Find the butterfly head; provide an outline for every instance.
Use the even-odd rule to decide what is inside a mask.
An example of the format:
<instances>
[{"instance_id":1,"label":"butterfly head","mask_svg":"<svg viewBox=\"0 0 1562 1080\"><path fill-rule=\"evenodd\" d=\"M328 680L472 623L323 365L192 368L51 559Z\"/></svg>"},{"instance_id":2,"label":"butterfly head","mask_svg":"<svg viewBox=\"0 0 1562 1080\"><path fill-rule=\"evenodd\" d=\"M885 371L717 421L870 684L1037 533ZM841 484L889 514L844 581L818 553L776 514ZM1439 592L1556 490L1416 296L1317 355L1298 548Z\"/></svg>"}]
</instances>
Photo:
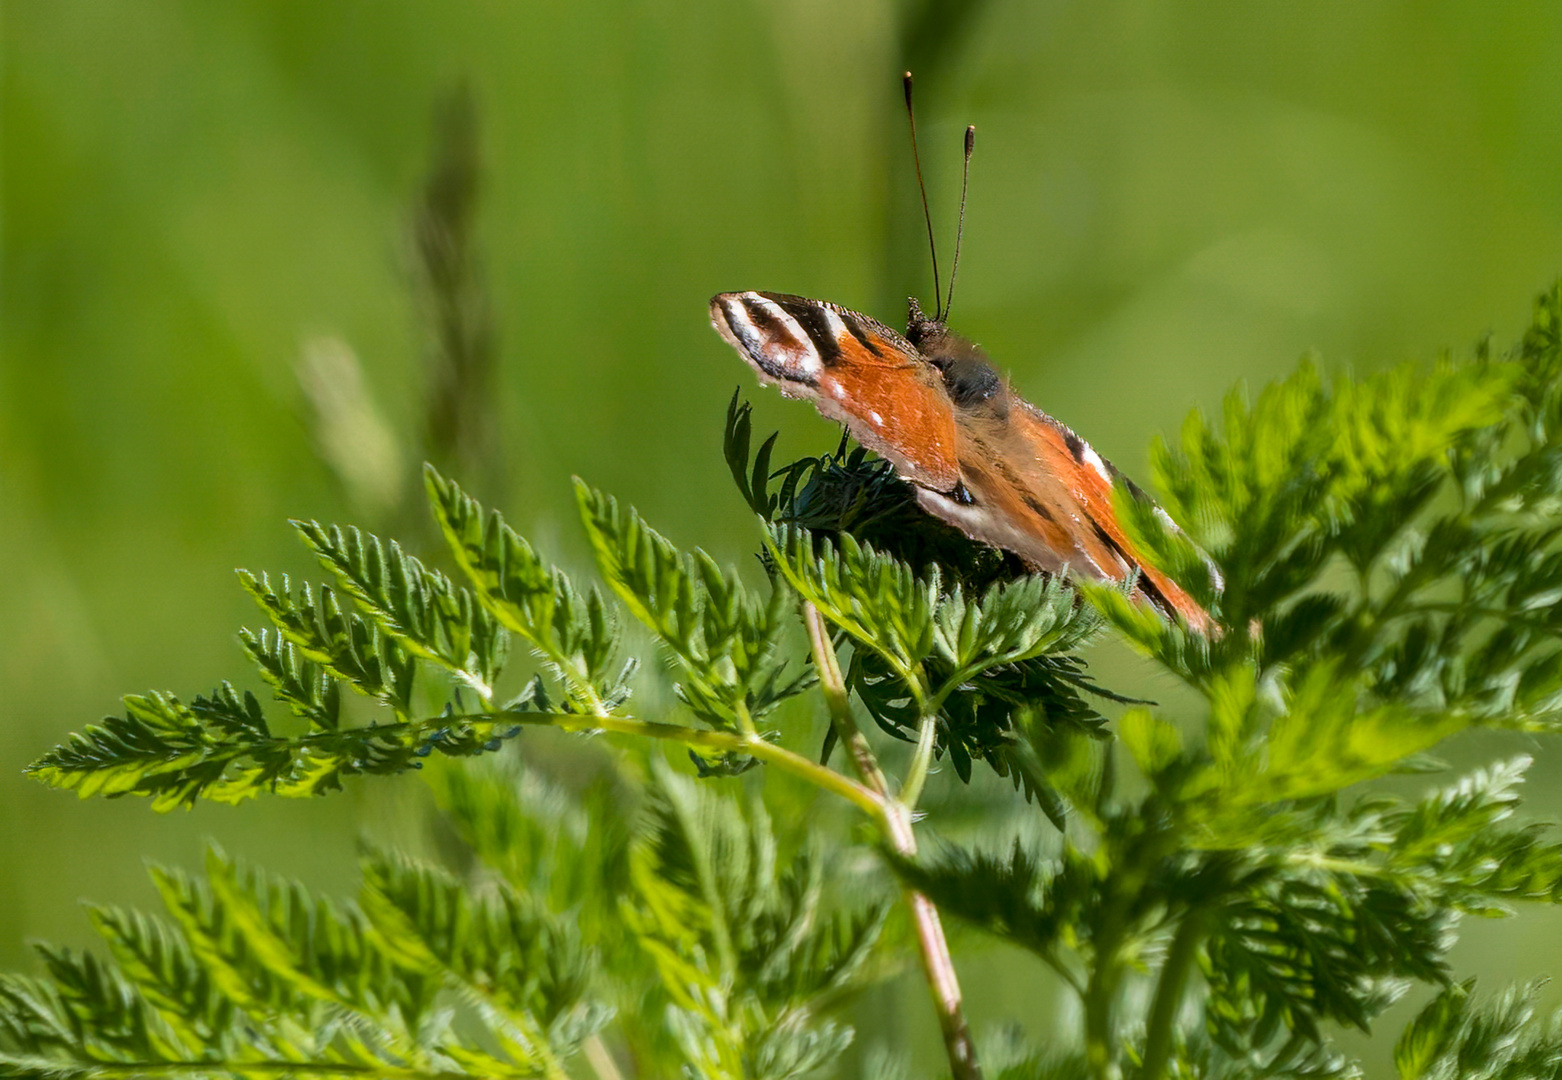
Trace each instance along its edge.
<instances>
[{"instance_id":1,"label":"butterfly head","mask_svg":"<svg viewBox=\"0 0 1562 1080\"><path fill-rule=\"evenodd\" d=\"M936 314L929 318L923 311L917 298L911 297L908 301L907 339L927 356L942 342L952 336L946 323Z\"/></svg>"}]
</instances>

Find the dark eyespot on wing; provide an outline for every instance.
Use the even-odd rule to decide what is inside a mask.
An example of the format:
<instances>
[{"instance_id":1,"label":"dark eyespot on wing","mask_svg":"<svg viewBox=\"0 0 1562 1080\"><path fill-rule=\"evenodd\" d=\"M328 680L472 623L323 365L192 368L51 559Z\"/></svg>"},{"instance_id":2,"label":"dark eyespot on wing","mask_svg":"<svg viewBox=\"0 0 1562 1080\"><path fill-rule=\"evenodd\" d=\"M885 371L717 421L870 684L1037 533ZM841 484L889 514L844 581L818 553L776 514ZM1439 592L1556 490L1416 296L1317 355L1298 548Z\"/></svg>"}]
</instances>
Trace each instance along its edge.
<instances>
[{"instance_id":1,"label":"dark eyespot on wing","mask_svg":"<svg viewBox=\"0 0 1562 1080\"><path fill-rule=\"evenodd\" d=\"M976 499L963 482L958 482L948 496L952 501L960 505L968 506L976 504Z\"/></svg>"}]
</instances>

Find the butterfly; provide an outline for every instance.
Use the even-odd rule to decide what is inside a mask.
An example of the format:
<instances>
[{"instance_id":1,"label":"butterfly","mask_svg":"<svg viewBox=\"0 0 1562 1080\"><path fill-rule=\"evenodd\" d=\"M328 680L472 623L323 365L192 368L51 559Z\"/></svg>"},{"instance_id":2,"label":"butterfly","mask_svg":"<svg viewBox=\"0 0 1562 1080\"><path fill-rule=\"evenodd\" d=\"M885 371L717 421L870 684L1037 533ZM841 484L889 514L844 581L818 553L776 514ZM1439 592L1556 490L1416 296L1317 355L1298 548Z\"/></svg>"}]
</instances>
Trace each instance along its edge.
<instances>
[{"instance_id":1,"label":"butterfly","mask_svg":"<svg viewBox=\"0 0 1562 1080\"><path fill-rule=\"evenodd\" d=\"M978 346L948 330L946 304L928 318L912 298L905 336L870 317L830 302L773 292L745 291L718 294L709 302L712 326L767 383L776 385L785 396L810 400L821 414L844 425L857 442L891 463L897 474L913 487L919 506L976 540L1013 553L1034 570L1132 584L1135 598L1205 635L1220 632L1213 619L1191 595L1137 552L1112 505L1115 484L1152 506L1151 499L1070 429L1016 394ZM966 129L966 166L974 144L974 128ZM1154 507L1166 526L1176 529L1168 514ZM1220 588L1219 572L1209 564L1213 586ZM905 77L908 114L911 94L909 74Z\"/></svg>"},{"instance_id":2,"label":"butterfly","mask_svg":"<svg viewBox=\"0 0 1562 1080\"><path fill-rule=\"evenodd\" d=\"M942 320L925 316L914 299L905 336L869 317L829 302L780 293L747 291L718 294L710 303L713 328L756 370L762 383L776 385L785 396L810 400L824 417L843 423L857 442L891 463L898 475L913 487L919 506L976 540L1010 551L1035 570L1120 582L1135 578L1134 597L1208 635L1214 625L1209 615L1186 591L1140 556L1119 522L1112 502L1114 485L1122 483L1135 499L1150 499L1073 431L1015 393L978 346L950 332ZM1156 507L1167 526L1177 527Z\"/></svg>"}]
</instances>

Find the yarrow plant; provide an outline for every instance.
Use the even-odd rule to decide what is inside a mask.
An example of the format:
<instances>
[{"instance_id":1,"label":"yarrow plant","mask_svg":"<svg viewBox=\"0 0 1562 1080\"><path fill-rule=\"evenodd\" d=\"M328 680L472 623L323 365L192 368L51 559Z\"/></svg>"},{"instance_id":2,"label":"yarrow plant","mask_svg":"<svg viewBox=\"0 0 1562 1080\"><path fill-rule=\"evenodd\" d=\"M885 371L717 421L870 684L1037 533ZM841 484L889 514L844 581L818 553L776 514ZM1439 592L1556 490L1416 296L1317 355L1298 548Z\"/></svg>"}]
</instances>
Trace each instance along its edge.
<instances>
[{"instance_id":1,"label":"yarrow plant","mask_svg":"<svg viewBox=\"0 0 1562 1080\"><path fill-rule=\"evenodd\" d=\"M788 1077L809 1074L937 1075L937 1062L848 1054L852 994L920 963L953 1076L1138 1078L1360 1075L1330 1039L1341 1026L1371 1031L1385 1008L1418 983L1436 994L1399 1037L1393 1058L1400 1077L1562 1077L1562 1027L1535 1021L1529 990L1479 995L1448 964L1461 917L1509 915L1518 903L1562 900L1562 843L1517 812L1528 757L1518 754L1459 773L1433 755L1448 739L1473 728L1551 734L1562 704L1562 286L1540 298L1531 328L1513 350L1355 378L1304 367L1254 396L1241 389L1153 450L1154 483L1180 534L1130 496L1117 501L1135 543L1196 595L1222 629L1206 636L1165 621L1117 587L1044 578L924 516L887 466L849 448L774 468L774 436L754 451L749 410L735 398L726 422L726 461L764 530L758 586L700 551L684 552L614 500L577 481L580 516L604 586L581 587L450 480L429 468L426 487L451 573L358 529L295 523L325 573L318 583L241 574L267 625L239 636L259 680L185 700L165 692L125 698L125 713L86 728L27 767L42 782L87 796L146 796L155 808L328 793L362 776L422 775L465 851L458 870L371 850L355 900L328 900L213 850L203 874L155 868L161 914L92 908L104 953L40 947L41 973L0 976L0 1075L71 1080L135 1077ZM978 1054L944 921L974 926L1035 956L1076 999L1071 1022L1042 1014ZM933 782L954 800L980 769L1010 781L1020 840L998 848L924 838L941 823L918 816ZM1083 648L1115 637L1189 691L1164 707L1101 687L1086 670ZM528 728L618 737L595 780L583 784L530 762ZM637 667L621 629L641 623L670 674L677 702L636 710ZM876 859L859 858L865 834L799 827L798 790L843 803L870 824ZM809 710L829 720L821 746Z\"/></svg>"}]
</instances>

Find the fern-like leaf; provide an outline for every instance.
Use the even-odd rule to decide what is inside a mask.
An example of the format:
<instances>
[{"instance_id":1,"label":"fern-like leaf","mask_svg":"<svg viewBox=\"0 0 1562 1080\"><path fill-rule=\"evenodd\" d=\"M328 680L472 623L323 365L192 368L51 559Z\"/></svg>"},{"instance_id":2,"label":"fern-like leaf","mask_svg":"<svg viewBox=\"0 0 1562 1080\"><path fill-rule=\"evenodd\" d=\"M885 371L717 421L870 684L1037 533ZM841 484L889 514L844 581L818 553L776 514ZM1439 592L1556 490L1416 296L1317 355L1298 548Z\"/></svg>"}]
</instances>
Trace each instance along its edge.
<instances>
[{"instance_id":1,"label":"fern-like leaf","mask_svg":"<svg viewBox=\"0 0 1562 1080\"><path fill-rule=\"evenodd\" d=\"M786 675L786 661L777 658L777 646L792 604L788 592L773 587L767 600L756 596L730 569L724 570L701 550L687 556L644 523L634 511L622 511L614 500L576 480L576 490L582 518L604 578L634 616L655 633L681 665L680 696L701 719L720 729L742 730L755 724L784 700L812 684L811 677Z\"/></svg>"},{"instance_id":2,"label":"fern-like leaf","mask_svg":"<svg viewBox=\"0 0 1562 1080\"><path fill-rule=\"evenodd\" d=\"M567 706L576 711L606 715L627 701L630 693L628 682L636 667L630 662L614 670L619 646L619 632L615 613L597 590L581 593L564 573L544 563L531 546L508 526L497 512L491 513L430 467L424 469L430 505L459 566L475 588L478 599L502 625L523 639L555 672L563 686Z\"/></svg>"}]
</instances>

